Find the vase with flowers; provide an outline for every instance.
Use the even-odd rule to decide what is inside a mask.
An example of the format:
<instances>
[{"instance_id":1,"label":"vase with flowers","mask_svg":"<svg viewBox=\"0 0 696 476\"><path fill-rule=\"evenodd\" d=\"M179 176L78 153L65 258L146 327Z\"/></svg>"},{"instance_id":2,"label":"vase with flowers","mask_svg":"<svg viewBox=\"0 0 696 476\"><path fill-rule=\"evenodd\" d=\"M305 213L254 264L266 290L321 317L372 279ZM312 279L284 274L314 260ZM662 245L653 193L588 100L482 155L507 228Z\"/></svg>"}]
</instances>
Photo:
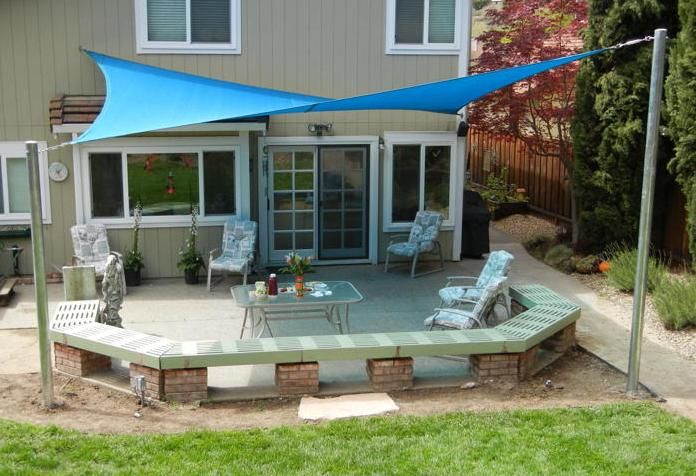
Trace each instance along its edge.
<instances>
[{"instance_id":1,"label":"vase with flowers","mask_svg":"<svg viewBox=\"0 0 696 476\"><path fill-rule=\"evenodd\" d=\"M284 273L295 274L295 291L297 297L304 297L304 274L312 270L311 265L311 257L307 256L304 257L294 251L286 256L286 266L280 269L279 272Z\"/></svg>"},{"instance_id":2,"label":"vase with flowers","mask_svg":"<svg viewBox=\"0 0 696 476\"><path fill-rule=\"evenodd\" d=\"M191 226L189 232L189 238L185 240L184 246L179 252L180 259L177 264L177 268L184 271L185 280L186 284L197 284L199 281L198 277L200 269L206 265L200 252L198 252L196 244L198 231L198 218L199 210L197 204L191 207Z\"/></svg>"},{"instance_id":3,"label":"vase with flowers","mask_svg":"<svg viewBox=\"0 0 696 476\"><path fill-rule=\"evenodd\" d=\"M139 233L142 220L142 205L137 201L133 211L133 247L125 252L124 267L125 280L127 286L139 286L141 283L141 270L144 266L144 258L142 253L139 249Z\"/></svg>"}]
</instances>

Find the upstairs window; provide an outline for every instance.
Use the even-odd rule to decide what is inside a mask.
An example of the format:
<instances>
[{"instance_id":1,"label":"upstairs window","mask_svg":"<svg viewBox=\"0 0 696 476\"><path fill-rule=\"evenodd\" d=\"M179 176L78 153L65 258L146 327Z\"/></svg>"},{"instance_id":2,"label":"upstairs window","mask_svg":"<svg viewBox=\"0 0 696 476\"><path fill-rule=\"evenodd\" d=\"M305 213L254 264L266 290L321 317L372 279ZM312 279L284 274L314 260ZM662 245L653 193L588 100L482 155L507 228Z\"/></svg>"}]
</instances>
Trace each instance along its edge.
<instances>
[{"instance_id":1,"label":"upstairs window","mask_svg":"<svg viewBox=\"0 0 696 476\"><path fill-rule=\"evenodd\" d=\"M137 50L139 54L148 53L218 54L239 54L241 39L241 0L135 0Z\"/></svg>"},{"instance_id":2,"label":"upstairs window","mask_svg":"<svg viewBox=\"0 0 696 476\"><path fill-rule=\"evenodd\" d=\"M460 24L459 19L462 6L462 0L387 0L387 45L386 49L388 54L458 54Z\"/></svg>"}]
</instances>

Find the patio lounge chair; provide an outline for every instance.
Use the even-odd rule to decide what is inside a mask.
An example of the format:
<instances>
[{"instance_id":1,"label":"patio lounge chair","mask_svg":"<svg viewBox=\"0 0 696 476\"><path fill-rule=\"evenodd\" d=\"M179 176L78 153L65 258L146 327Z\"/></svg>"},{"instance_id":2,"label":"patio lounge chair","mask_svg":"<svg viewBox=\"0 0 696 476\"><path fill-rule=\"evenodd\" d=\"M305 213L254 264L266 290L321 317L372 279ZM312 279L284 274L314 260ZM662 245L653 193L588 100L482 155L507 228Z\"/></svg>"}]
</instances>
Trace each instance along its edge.
<instances>
[{"instance_id":1,"label":"patio lounge chair","mask_svg":"<svg viewBox=\"0 0 696 476\"><path fill-rule=\"evenodd\" d=\"M217 249L210 251L209 256L207 284L208 291L212 291L212 284L211 282L213 270L225 271L233 273L239 273L243 275L243 284L247 285L247 276L254 262L254 258L257 235L257 223L249 220L232 217L224 225L222 244L222 253L216 258L213 257L218 250Z\"/></svg>"},{"instance_id":2,"label":"patio lounge chair","mask_svg":"<svg viewBox=\"0 0 696 476\"><path fill-rule=\"evenodd\" d=\"M500 296L507 292L507 278L503 277L501 278L493 278L483 289L479 298L475 301L467 301L468 304L473 305L473 309L469 310L458 308L435 308L435 314L425 319L424 324L430 330L436 327L446 329L464 329L485 328L489 327L489 321L496 304L500 302Z\"/></svg>"},{"instance_id":3,"label":"patio lounge chair","mask_svg":"<svg viewBox=\"0 0 696 476\"><path fill-rule=\"evenodd\" d=\"M70 228L74 251L72 262L73 266L95 266L95 273L98 278L103 278L109 257L111 253L105 226L102 224L82 224L73 226ZM124 294L125 292L125 276L122 265L120 271L123 282ZM121 254L113 252L117 258L121 261Z\"/></svg>"},{"instance_id":4,"label":"patio lounge chair","mask_svg":"<svg viewBox=\"0 0 696 476\"><path fill-rule=\"evenodd\" d=\"M508 252L503 250L491 252L487 261L478 277L466 276L456 276L448 277L448 281L445 288L440 289L438 293L441 299L440 308L444 307L451 308L478 300L481 296L485 288L493 279L507 276L512 263L514 260L514 256ZM511 314L509 294L506 292L498 298L504 299L504 304L509 319ZM453 281L464 280L475 281L475 284L468 286L452 286Z\"/></svg>"},{"instance_id":5,"label":"patio lounge chair","mask_svg":"<svg viewBox=\"0 0 696 476\"><path fill-rule=\"evenodd\" d=\"M441 213L430 211L419 211L416 215L411 231L409 235L399 235L392 237L387 247L387 253L384 272L388 272L390 254L411 258L411 278L439 271L444 270L444 263L440 244L437 239L443 219ZM425 253L439 254L440 267L429 271L415 274L419 256ZM407 236L407 241L398 241L403 239Z\"/></svg>"}]
</instances>

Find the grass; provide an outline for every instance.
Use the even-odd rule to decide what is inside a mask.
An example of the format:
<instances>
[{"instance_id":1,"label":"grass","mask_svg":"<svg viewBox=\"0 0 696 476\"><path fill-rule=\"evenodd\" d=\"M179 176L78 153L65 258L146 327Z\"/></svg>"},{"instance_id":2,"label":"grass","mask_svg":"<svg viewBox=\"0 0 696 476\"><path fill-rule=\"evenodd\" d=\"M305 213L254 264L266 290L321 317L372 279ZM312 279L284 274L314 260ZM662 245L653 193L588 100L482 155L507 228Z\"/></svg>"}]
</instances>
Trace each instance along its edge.
<instances>
[{"instance_id":1,"label":"grass","mask_svg":"<svg viewBox=\"0 0 696 476\"><path fill-rule=\"evenodd\" d=\"M326 424L231 432L196 431L170 435L89 435L52 427L41 427L0 420L0 474L39 474L43 473L90 474L377 474L696 474L696 426L691 421L667 413L653 403L625 403L578 409L533 410L475 414L457 413L427 417L395 417L345 420Z\"/></svg>"},{"instance_id":2,"label":"grass","mask_svg":"<svg viewBox=\"0 0 696 476\"><path fill-rule=\"evenodd\" d=\"M618 246L608 250L610 267L606 274L608 284L617 289L626 292L632 292L635 284L635 275L637 263L637 250L627 248ZM664 278L666 273L666 267L660 260L654 257L649 257L648 262L648 278L647 287L649 292L652 292Z\"/></svg>"},{"instance_id":3,"label":"grass","mask_svg":"<svg viewBox=\"0 0 696 476\"><path fill-rule=\"evenodd\" d=\"M653 303L657 312L658 316L666 328L678 330L691 326L696 326L696 277L686 275L682 278L675 278L663 279L656 287L653 293Z\"/></svg>"}]
</instances>

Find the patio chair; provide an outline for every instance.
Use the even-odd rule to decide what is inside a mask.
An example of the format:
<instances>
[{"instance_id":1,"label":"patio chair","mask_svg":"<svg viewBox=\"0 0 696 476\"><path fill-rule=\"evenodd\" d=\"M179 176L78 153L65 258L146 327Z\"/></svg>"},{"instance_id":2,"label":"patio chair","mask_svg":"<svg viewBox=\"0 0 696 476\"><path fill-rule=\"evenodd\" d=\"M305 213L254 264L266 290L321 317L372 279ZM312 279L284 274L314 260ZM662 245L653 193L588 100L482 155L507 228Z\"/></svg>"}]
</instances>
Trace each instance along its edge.
<instances>
[{"instance_id":1,"label":"patio chair","mask_svg":"<svg viewBox=\"0 0 696 476\"><path fill-rule=\"evenodd\" d=\"M94 266L95 272L97 278L103 278L109 257L112 252L109 245L106 229L103 224L81 224L72 226L70 230L73 244L74 252L72 263L73 266ZM120 273L123 281L124 293L125 295L125 275L121 266ZM114 252L113 253L121 260L121 254Z\"/></svg>"},{"instance_id":2,"label":"patio chair","mask_svg":"<svg viewBox=\"0 0 696 476\"><path fill-rule=\"evenodd\" d=\"M424 324L430 331L436 327L444 329L463 329L486 328L491 326L490 318L493 313L496 304L500 303L500 296L507 292L507 277L492 278L482 290L480 297L476 300L466 301L466 303L472 305L472 309L468 310L460 308L436 308L433 315L425 319Z\"/></svg>"},{"instance_id":3,"label":"patio chair","mask_svg":"<svg viewBox=\"0 0 696 476\"><path fill-rule=\"evenodd\" d=\"M440 307L453 308L480 299L485 288L493 279L507 276L512 263L514 260L514 256L508 252L503 250L491 252L487 261L478 277L468 276L454 276L448 277L448 281L445 288L440 289L438 293L441 299ZM511 317L511 306L509 294L506 292L498 298L504 300L504 305L507 312L507 318ZM452 286L453 282L467 280L476 282L472 285Z\"/></svg>"},{"instance_id":4,"label":"patio chair","mask_svg":"<svg viewBox=\"0 0 696 476\"><path fill-rule=\"evenodd\" d=\"M210 251L209 255L207 285L208 292L212 290L212 271L215 270L243 274L243 284L247 285L247 276L254 262L254 258L257 235L257 223L252 221L235 217L233 217L225 222L223 233L222 242L222 252L216 259L213 255L219 250L217 249Z\"/></svg>"},{"instance_id":5,"label":"patio chair","mask_svg":"<svg viewBox=\"0 0 696 476\"><path fill-rule=\"evenodd\" d=\"M399 235L392 237L387 247L387 252L384 271L387 272L389 267L389 259L391 254L399 256L407 257L411 259L411 277L413 278L440 271L444 269L444 264L440 242L437 240L443 217L440 213L431 211L419 211L416 215L411 231L409 235ZM440 267L436 269L416 274L416 267L420 256L425 253L439 254ZM406 236L408 241L399 241L404 239Z\"/></svg>"}]
</instances>

